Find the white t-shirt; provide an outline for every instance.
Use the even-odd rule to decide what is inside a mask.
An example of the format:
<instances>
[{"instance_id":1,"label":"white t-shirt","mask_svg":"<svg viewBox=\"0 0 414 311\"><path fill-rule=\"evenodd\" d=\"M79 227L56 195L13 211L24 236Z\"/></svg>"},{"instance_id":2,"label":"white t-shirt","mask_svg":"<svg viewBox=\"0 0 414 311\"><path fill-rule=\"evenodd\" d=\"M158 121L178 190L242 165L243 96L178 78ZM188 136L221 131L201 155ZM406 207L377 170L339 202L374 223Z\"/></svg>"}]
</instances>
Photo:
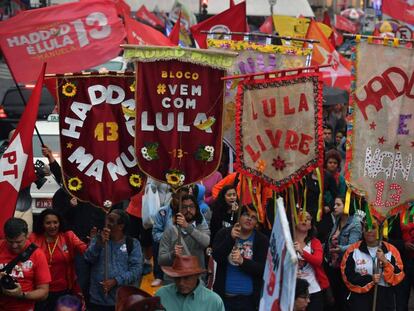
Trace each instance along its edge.
<instances>
[{"instance_id":1,"label":"white t-shirt","mask_svg":"<svg viewBox=\"0 0 414 311\"><path fill-rule=\"evenodd\" d=\"M299 253L298 255L298 270L297 277L300 278L305 279L309 284L309 293L312 294L321 291L321 288L316 278L315 272L312 266L306 261L303 258ZM309 241L308 243L304 248L303 250L311 254L312 252L311 244Z\"/></svg>"}]
</instances>

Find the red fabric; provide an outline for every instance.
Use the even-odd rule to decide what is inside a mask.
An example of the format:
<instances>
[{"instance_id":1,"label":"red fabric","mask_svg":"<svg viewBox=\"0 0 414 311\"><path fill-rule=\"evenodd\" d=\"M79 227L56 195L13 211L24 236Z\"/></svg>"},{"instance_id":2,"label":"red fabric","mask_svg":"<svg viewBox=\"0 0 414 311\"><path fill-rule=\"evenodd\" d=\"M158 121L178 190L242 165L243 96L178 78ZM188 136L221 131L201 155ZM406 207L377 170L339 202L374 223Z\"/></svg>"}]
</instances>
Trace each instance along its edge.
<instances>
[{"instance_id":1,"label":"red fabric","mask_svg":"<svg viewBox=\"0 0 414 311\"><path fill-rule=\"evenodd\" d=\"M263 24L259 27L260 32L270 34L274 33L273 32L273 18L270 16L266 18Z\"/></svg>"},{"instance_id":2,"label":"red fabric","mask_svg":"<svg viewBox=\"0 0 414 311\"><path fill-rule=\"evenodd\" d=\"M83 255L87 248L87 245L77 237L73 230L58 234L59 240L52 257L52 263L50 267L50 271L52 278L49 289L52 292L75 289L75 291L79 291L79 287L76 282L76 276L74 264L74 260L76 253ZM50 263L50 255L45 235L41 234L32 233L29 238L31 242L35 243L45 254L47 262ZM54 243L50 243L50 248L53 249Z\"/></svg>"},{"instance_id":3,"label":"red fabric","mask_svg":"<svg viewBox=\"0 0 414 311\"><path fill-rule=\"evenodd\" d=\"M13 268L11 275L17 279L22 288L23 292L30 292L40 285L51 283L51 277L45 255L40 249L36 249L28 260L23 263L19 263L15 266L19 269ZM28 311L33 309L35 302L32 300L24 300L0 295L0 310L17 311ZM0 267L2 268L13 259L18 256L10 251L5 240L1 240L0 243ZM25 247L31 245L28 240Z\"/></svg>"},{"instance_id":4,"label":"red fabric","mask_svg":"<svg viewBox=\"0 0 414 311\"><path fill-rule=\"evenodd\" d=\"M316 22L311 21L308 30L306 38L319 40L321 43L314 43L311 65L314 66L330 64L333 66L326 68L321 68L320 71L323 75L322 77L324 84L330 86L348 90L350 89L351 79L351 69L352 65L351 62L338 53L327 37L322 32Z\"/></svg>"},{"instance_id":5,"label":"red fabric","mask_svg":"<svg viewBox=\"0 0 414 311\"><path fill-rule=\"evenodd\" d=\"M179 16L176 22L169 35L169 38L174 45L179 45L179 41L181 25L181 12L180 10Z\"/></svg>"},{"instance_id":6,"label":"red fabric","mask_svg":"<svg viewBox=\"0 0 414 311\"><path fill-rule=\"evenodd\" d=\"M106 200L114 204L129 198L140 191L145 183L145 175L139 171L134 158L134 132L135 116L130 115L135 112L134 74L120 75L96 75L81 77L59 77L58 82L60 124L61 163L64 177L64 185L71 195L100 207L107 207ZM76 85L76 91L68 88L68 84ZM79 179L81 183L80 188L72 187L79 184ZM139 177L139 185L134 182ZM74 96L67 96L68 92Z\"/></svg>"},{"instance_id":7,"label":"red fabric","mask_svg":"<svg viewBox=\"0 0 414 311\"><path fill-rule=\"evenodd\" d=\"M145 62L137 62L137 102L141 103L136 108L136 124L135 147L138 164L143 172L157 180L164 181L177 181L171 186L182 186L194 183L211 174L218 168L220 162L222 147L223 82L220 78L224 76L225 71L206 66L172 60L167 61ZM184 104L178 108L173 104L176 99L178 105ZM176 180L177 175L185 178Z\"/></svg>"},{"instance_id":8,"label":"red fabric","mask_svg":"<svg viewBox=\"0 0 414 311\"><path fill-rule=\"evenodd\" d=\"M335 14L335 26L337 29L345 31L351 33L357 33L358 31L358 26L353 22L347 18L337 14L336 16Z\"/></svg>"},{"instance_id":9,"label":"red fabric","mask_svg":"<svg viewBox=\"0 0 414 311\"><path fill-rule=\"evenodd\" d=\"M44 61L48 63L47 73L61 73L81 71L103 63L119 55L121 51L120 44L124 42L125 30L121 20L118 16L114 1L108 0L91 0L70 3L25 11L10 19L1 22L0 33L0 47L17 82L31 82L36 80L36 75Z\"/></svg>"},{"instance_id":10,"label":"red fabric","mask_svg":"<svg viewBox=\"0 0 414 311\"><path fill-rule=\"evenodd\" d=\"M202 30L207 31L232 32L247 32L246 11L246 3L242 2L224 11L201 22L195 25L190 28L194 38L197 42L200 48L207 48L206 38L207 40L207 34L201 33ZM232 40L242 40L242 36L232 36Z\"/></svg>"},{"instance_id":11,"label":"red fabric","mask_svg":"<svg viewBox=\"0 0 414 311\"><path fill-rule=\"evenodd\" d=\"M313 252L314 253L310 254L305 251L303 253L303 257L313 268L314 269L316 278L321 289L325 289L329 287L330 285L329 280L323 268L323 248L321 243L318 239L314 238L311 241L311 248Z\"/></svg>"},{"instance_id":12,"label":"red fabric","mask_svg":"<svg viewBox=\"0 0 414 311\"><path fill-rule=\"evenodd\" d=\"M405 0L383 0L382 3L382 11L383 13L388 15L395 19L400 20L412 25L414 24L414 5L410 4L409 1Z\"/></svg>"},{"instance_id":13,"label":"red fabric","mask_svg":"<svg viewBox=\"0 0 414 311\"><path fill-rule=\"evenodd\" d=\"M129 44L146 45L172 46L174 46L170 39L160 32L152 27L139 22L131 18L125 18L125 26L127 34L127 40Z\"/></svg>"},{"instance_id":14,"label":"red fabric","mask_svg":"<svg viewBox=\"0 0 414 311\"><path fill-rule=\"evenodd\" d=\"M148 11L144 4L142 5L136 13L136 17L146 22L152 26L152 27L156 27L158 26L162 28L165 28L165 22L163 21L154 14L152 12Z\"/></svg>"},{"instance_id":15,"label":"red fabric","mask_svg":"<svg viewBox=\"0 0 414 311\"><path fill-rule=\"evenodd\" d=\"M0 159L0 198L2 198L2 209L0 215L0 238L3 237L3 226L7 219L14 215L15 208L19 190L27 187L37 179L33 165L33 156L32 139L40 101L45 70L46 66L44 65L34 89L27 104L27 106L20 120L8 147Z\"/></svg>"},{"instance_id":16,"label":"red fabric","mask_svg":"<svg viewBox=\"0 0 414 311\"><path fill-rule=\"evenodd\" d=\"M229 0L230 2L230 8L234 6L235 6L234 0Z\"/></svg>"},{"instance_id":17,"label":"red fabric","mask_svg":"<svg viewBox=\"0 0 414 311\"><path fill-rule=\"evenodd\" d=\"M132 196L129 204L126 210L128 214L129 214L138 218L142 218L142 199L144 194L143 190L142 192L136 195Z\"/></svg>"}]
</instances>

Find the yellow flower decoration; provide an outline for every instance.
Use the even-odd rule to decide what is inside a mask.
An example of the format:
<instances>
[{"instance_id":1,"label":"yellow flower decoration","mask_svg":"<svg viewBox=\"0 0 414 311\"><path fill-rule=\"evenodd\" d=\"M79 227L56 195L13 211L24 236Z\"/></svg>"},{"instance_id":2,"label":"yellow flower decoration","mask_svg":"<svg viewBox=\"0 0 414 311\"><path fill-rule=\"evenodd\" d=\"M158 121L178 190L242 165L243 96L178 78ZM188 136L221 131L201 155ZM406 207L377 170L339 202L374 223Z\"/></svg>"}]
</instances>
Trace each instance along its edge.
<instances>
[{"instance_id":1,"label":"yellow flower decoration","mask_svg":"<svg viewBox=\"0 0 414 311\"><path fill-rule=\"evenodd\" d=\"M77 177L73 177L68 180L68 186L69 190L76 191L80 190L82 187L82 181Z\"/></svg>"},{"instance_id":2,"label":"yellow flower decoration","mask_svg":"<svg viewBox=\"0 0 414 311\"><path fill-rule=\"evenodd\" d=\"M167 183L171 185L172 186L178 186L180 182L180 180L179 175L175 173L171 173L166 175Z\"/></svg>"},{"instance_id":3,"label":"yellow flower decoration","mask_svg":"<svg viewBox=\"0 0 414 311\"><path fill-rule=\"evenodd\" d=\"M72 83L65 83L62 88L62 92L65 96L72 97L76 95L77 90L76 86Z\"/></svg>"},{"instance_id":4,"label":"yellow flower decoration","mask_svg":"<svg viewBox=\"0 0 414 311\"><path fill-rule=\"evenodd\" d=\"M129 178L129 182L131 185L132 186L137 188L141 187L142 183L142 179L140 175L136 174L132 174Z\"/></svg>"},{"instance_id":5,"label":"yellow flower decoration","mask_svg":"<svg viewBox=\"0 0 414 311\"><path fill-rule=\"evenodd\" d=\"M266 162L264 160L260 159L257 163L256 167L259 172L263 173L266 167Z\"/></svg>"},{"instance_id":6,"label":"yellow flower decoration","mask_svg":"<svg viewBox=\"0 0 414 311\"><path fill-rule=\"evenodd\" d=\"M135 92L136 90L136 82L134 81L129 87L131 92Z\"/></svg>"}]
</instances>

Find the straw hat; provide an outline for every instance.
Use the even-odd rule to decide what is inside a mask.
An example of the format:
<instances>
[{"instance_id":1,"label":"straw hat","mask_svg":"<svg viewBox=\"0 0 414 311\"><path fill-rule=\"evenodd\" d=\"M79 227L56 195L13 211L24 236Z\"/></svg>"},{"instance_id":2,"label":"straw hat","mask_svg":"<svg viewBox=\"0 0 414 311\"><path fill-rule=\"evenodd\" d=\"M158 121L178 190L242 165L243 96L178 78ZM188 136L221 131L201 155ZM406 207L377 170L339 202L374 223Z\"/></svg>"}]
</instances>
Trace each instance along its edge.
<instances>
[{"instance_id":1,"label":"straw hat","mask_svg":"<svg viewBox=\"0 0 414 311\"><path fill-rule=\"evenodd\" d=\"M195 256L177 256L174 261L172 266L161 266L162 271L172 278L188 276L199 274L207 272L207 270L201 268L199 262L198 258Z\"/></svg>"}]
</instances>

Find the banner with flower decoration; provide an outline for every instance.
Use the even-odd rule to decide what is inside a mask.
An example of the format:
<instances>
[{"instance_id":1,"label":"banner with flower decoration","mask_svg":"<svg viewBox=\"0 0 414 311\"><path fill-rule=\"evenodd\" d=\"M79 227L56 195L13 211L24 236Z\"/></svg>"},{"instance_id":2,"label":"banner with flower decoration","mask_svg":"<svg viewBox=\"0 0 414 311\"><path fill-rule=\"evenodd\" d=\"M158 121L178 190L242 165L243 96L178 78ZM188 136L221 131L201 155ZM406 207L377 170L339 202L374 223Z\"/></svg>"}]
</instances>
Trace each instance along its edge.
<instances>
[{"instance_id":1,"label":"banner with flower decoration","mask_svg":"<svg viewBox=\"0 0 414 311\"><path fill-rule=\"evenodd\" d=\"M194 183L212 174L218 167L220 163L222 147L222 118L224 82L220 79L224 76L226 68L232 65L235 53L203 51L195 49L140 46L136 47L126 48L124 56L136 60L137 84L137 103L136 136L135 145L138 164L142 171L157 180L168 183L174 188Z\"/></svg>"},{"instance_id":2,"label":"banner with flower decoration","mask_svg":"<svg viewBox=\"0 0 414 311\"><path fill-rule=\"evenodd\" d=\"M61 155L64 185L71 195L83 201L87 201L95 205L109 209L112 205L129 198L142 190L145 183L146 177L139 169L136 162L134 145L135 127L135 78L133 73L117 75L113 74L100 74L72 76L57 76L57 90L58 94Z\"/></svg>"},{"instance_id":3,"label":"banner with flower decoration","mask_svg":"<svg viewBox=\"0 0 414 311\"><path fill-rule=\"evenodd\" d=\"M272 45L244 41L222 40L210 39L207 41L209 49L235 51L238 55L232 67L227 70L227 75L231 76L242 74L250 74L260 72L268 72L278 70L305 67L308 59L311 57L312 49L306 48L300 48L292 46ZM235 148L235 120L236 102L237 86L241 79L234 79L232 80L227 80L224 98L224 113L223 134L225 139Z\"/></svg>"},{"instance_id":4,"label":"banner with flower decoration","mask_svg":"<svg viewBox=\"0 0 414 311\"><path fill-rule=\"evenodd\" d=\"M371 44L366 42L357 43L356 50L354 55L356 80L353 86L350 98L352 114L348 127L348 146L346 164L345 177L352 190L365 197L372 210L377 217L385 217L400 210L407 203L414 200L414 170L413 166L414 144L414 107L413 103L414 63L414 50L397 46L399 41L394 41L392 46Z\"/></svg>"},{"instance_id":5,"label":"banner with flower decoration","mask_svg":"<svg viewBox=\"0 0 414 311\"><path fill-rule=\"evenodd\" d=\"M294 183L323 163L322 110L322 84L319 73L301 73L277 78L253 79L246 79L241 81L238 86L236 120L236 169L243 174L261 180L274 190L279 191Z\"/></svg>"}]
</instances>

